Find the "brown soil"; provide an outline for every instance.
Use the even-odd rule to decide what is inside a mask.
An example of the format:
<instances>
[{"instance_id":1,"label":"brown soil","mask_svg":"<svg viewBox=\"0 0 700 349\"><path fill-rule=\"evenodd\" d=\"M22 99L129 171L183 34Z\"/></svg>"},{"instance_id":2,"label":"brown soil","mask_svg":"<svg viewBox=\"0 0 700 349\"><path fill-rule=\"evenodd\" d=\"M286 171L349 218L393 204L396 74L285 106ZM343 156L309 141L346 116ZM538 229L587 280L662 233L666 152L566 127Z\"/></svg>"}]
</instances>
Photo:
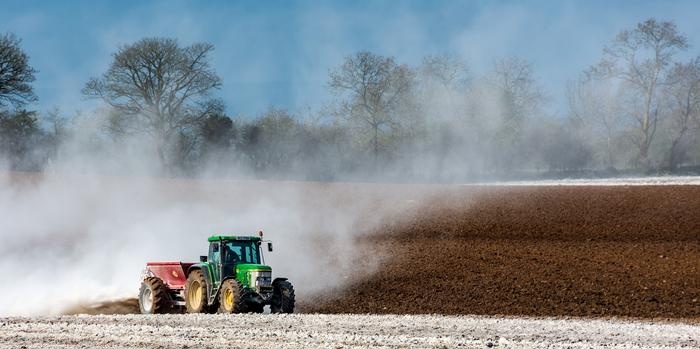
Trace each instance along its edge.
<instances>
[{"instance_id":1,"label":"brown soil","mask_svg":"<svg viewBox=\"0 0 700 349\"><path fill-rule=\"evenodd\" d=\"M91 315L106 314L134 314L140 312L138 301L136 298L124 299L101 302L94 304L81 304L73 306L63 312L64 315L87 314Z\"/></svg>"},{"instance_id":2,"label":"brown soil","mask_svg":"<svg viewBox=\"0 0 700 349\"><path fill-rule=\"evenodd\" d=\"M378 251L388 257L379 271L358 281L349 287L303 302L303 309L308 312L335 313L389 313L492 314L546 316L612 316L658 318L700 318L700 186L583 186L579 187L452 187L406 221L386 224L380 234L364 237L365 241L380 247Z\"/></svg>"}]
</instances>

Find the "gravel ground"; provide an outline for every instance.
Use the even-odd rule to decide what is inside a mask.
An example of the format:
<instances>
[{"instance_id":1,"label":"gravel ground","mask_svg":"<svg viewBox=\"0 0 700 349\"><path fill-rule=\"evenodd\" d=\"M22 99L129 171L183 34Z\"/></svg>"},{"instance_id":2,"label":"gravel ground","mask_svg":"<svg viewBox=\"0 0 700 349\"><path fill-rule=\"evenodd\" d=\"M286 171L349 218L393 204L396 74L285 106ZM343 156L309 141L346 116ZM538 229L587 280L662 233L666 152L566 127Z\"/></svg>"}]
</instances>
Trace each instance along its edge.
<instances>
[{"instance_id":1,"label":"gravel ground","mask_svg":"<svg viewBox=\"0 0 700 349\"><path fill-rule=\"evenodd\" d=\"M579 186L609 186L662 185L700 185L700 176L654 176L650 177L630 177L608 178L576 179L564 179L544 180L522 181L491 182L481 183L479 185L510 186L570 186L574 185Z\"/></svg>"},{"instance_id":2,"label":"gravel ground","mask_svg":"<svg viewBox=\"0 0 700 349\"><path fill-rule=\"evenodd\" d=\"M36 318L0 318L0 348L193 348L257 348L261 347L284 348L349 348L372 347L451 348L455 347L478 348L598 348L659 348L700 347L700 326L681 323L618 320L506 318L467 316L369 315L292 315L280 316L244 314L240 315L162 315L150 316L134 315L92 316L86 315Z\"/></svg>"}]
</instances>

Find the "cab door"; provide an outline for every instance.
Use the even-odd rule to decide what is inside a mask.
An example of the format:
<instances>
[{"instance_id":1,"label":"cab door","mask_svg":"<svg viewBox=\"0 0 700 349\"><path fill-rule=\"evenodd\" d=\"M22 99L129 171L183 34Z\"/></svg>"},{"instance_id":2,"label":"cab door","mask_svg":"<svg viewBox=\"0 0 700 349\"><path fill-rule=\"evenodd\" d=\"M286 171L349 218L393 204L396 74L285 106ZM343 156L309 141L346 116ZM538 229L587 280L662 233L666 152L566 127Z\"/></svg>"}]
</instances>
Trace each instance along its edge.
<instances>
[{"instance_id":1,"label":"cab door","mask_svg":"<svg viewBox=\"0 0 700 349\"><path fill-rule=\"evenodd\" d=\"M221 246L221 256L222 260L221 269L221 277L226 278L231 277L236 278L236 267L239 262L240 264L241 249L236 242L228 241L223 243L224 245Z\"/></svg>"},{"instance_id":2,"label":"cab door","mask_svg":"<svg viewBox=\"0 0 700 349\"><path fill-rule=\"evenodd\" d=\"M209 255L209 260L211 263L212 268L211 269L213 274L212 277L212 281L213 285L212 290L218 289L220 283L221 277L221 272L222 266L220 249L221 249L219 242L213 242L210 244Z\"/></svg>"}]
</instances>

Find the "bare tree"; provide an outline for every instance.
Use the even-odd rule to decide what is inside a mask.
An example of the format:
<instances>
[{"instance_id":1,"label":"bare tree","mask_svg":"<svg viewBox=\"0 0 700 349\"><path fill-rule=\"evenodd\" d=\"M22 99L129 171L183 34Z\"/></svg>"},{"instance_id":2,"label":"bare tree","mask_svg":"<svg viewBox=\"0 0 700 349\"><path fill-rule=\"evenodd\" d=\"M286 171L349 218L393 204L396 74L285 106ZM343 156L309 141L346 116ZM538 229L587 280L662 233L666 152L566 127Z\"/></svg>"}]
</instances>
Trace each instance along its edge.
<instances>
[{"instance_id":1,"label":"bare tree","mask_svg":"<svg viewBox=\"0 0 700 349\"><path fill-rule=\"evenodd\" d=\"M505 117L513 119L516 122L521 122L524 117L535 114L542 105L545 99L542 91L535 80L532 65L526 60L516 57L509 57L497 61L494 65L491 81L497 89L508 113Z\"/></svg>"},{"instance_id":2,"label":"bare tree","mask_svg":"<svg viewBox=\"0 0 700 349\"><path fill-rule=\"evenodd\" d=\"M654 19L649 19L641 23L633 30L622 30L609 46L605 47L603 60L589 72L594 76L611 79L618 79L624 86L635 90L639 97L629 114L633 116L636 126L635 135L632 140L638 149L638 163L644 168L650 167L649 150L655 136L660 116L659 89L665 85L673 83L668 74L674 55L678 52L687 48L687 39L677 31L676 25L672 22L659 22Z\"/></svg>"},{"instance_id":3,"label":"bare tree","mask_svg":"<svg viewBox=\"0 0 700 349\"><path fill-rule=\"evenodd\" d=\"M471 78L470 72L465 62L458 55L451 53L445 53L438 55L429 55L425 57L419 70L422 77L428 80L432 83L436 83L441 84L444 89L449 90L466 86Z\"/></svg>"},{"instance_id":4,"label":"bare tree","mask_svg":"<svg viewBox=\"0 0 700 349\"><path fill-rule=\"evenodd\" d=\"M592 80L585 75L580 78L569 83L567 87L567 96L569 111L569 120L582 132L591 132L584 137L590 141L595 142L602 138L604 165L607 169L612 169L616 166L618 150L617 145L622 128L622 117L623 113L620 109L620 105L616 91L596 80Z\"/></svg>"},{"instance_id":5,"label":"bare tree","mask_svg":"<svg viewBox=\"0 0 700 349\"><path fill-rule=\"evenodd\" d=\"M19 110L15 112L9 112L0 110L0 156L7 158L12 169L31 169L35 171L36 167L31 153L36 147L41 134L41 130L38 126L36 115L34 111Z\"/></svg>"},{"instance_id":6,"label":"bare tree","mask_svg":"<svg viewBox=\"0 0 700 349\"><path fill-rule=\"evenodd\" d=\"M221 108L223 103L206 99L212 89L220 88L221 80L210 67L208 57L213 49L211 44L197 43L181 48L175 39L163 38L147 38L130 45L123 46L114 54L111 66L102 77L91 79L82 91L88 97L99 98L114 108L116 112L111 121L112 130L127 133L146 132L155 138L157 151L163 165L170 170L173 162L167 149L191 149L191 146L182 147L182 136L188 130L194 129L205 117Z\"/></svg>"},{"instance_id":7,"label":"bare tree","mask_svg":"<svg viewBox=\"0 0 700 349\"><path fill-rule=\"evenodd\" d=\"M515 164L516 159L521 155L519 147L526 120L538 117L546 98L535 80L532 65L526 60L515 57L509 57L495 62L489 81L499 102L498 128L494 140L497 144L497 151L505 170L511 169Z\"/></svg>"},{"instance_id":8,"label":"bare tree","mask_svg":"<svg viewBox=\"0 0 700 349\"><path fill-rule=\"evenodd\" d=\"M46 125L48 134L57 139L63 137L66 131L68 120L61 115L61 111L58 107L54 107L42 115L41 116L41 121Z\"/></svg>"},{"instance_id":9,"label":"bare tree","mask_svg":"<svg viewBox=\"0 0 700 349\"><path fill-rule=\"evenodd\" d=\"M466 96L472 77L465 61L457 55L452 53L425 56L418 68L418 78L416 99L420 107L423 120L425 151L427 156L434 161L434 166L420 166L425 170L432 167L436 176L447 176L452 175L451 171L447 171L445 165L449 163L452 168L457 168L449 158L450 156L460 159L465 159L465 153L475 139L471 134L475 128L473 120L468 120ZM469 161L464 161L464 167L469 167Z\"/></svg>"},{"instance_id":10,"label":"bare tree","mask_svg":"<svg viewBox=\"0 0 700 349\"><path fill-rule=\"evenodd\" d=\"M462 114L464 110L460 104L464 99L464 95L471 79L471 75L466 63L458 56L447 52L446 54L426 56L417 70L419 79L418 84L420 104L425 107L423 113L429 115L431 119L437 119L453 121L458 117L457 114Z\"/></svg>"},{"instance_id":11,"label":"bare tree","mask_svg":"<svg viewBox=\"0 0 700 349\"><path fill-rule=\"evenodd\" d=\"M667 92L668 102L671 106L670 121L671 143L668 155L668 168L675 169L683 159L687 149L683 145L691 131L696 131L700 123L700 57L697 57L686 64L677 63L671 71L670 78L677 83L668 87Z\"/></svg>"},{"instance_id":12,"label":"bare tree","mask_svg":"<svg viewBox=\"0 0 700 349\"><path fill-rule=\"evenodd\" d=\"M265 175L285 173L291 175L293 164L302 154L301 145L306 136L302 134L302 127L288 111L284 109L271 108L245 127L243 131L244 135L241 146L254 170L261 175Z\"/></svg>"},{"instance_id":13,"label":"bare tree","mask_svg":"<svg viewBox=\"0 0 700 349\"><path fill-rule=\"evenodd\" d=\"M34 73L37 73L29 64L29 58L20 46L21 41L11 33L0 35L0 107L11 105L15 107L21 107L28 103L38 100L31 84L35 79Z\"/></svg>"},{"instance_id":14,"label":"bare tree","mask_svg":"<svg viewBox=\"0 0 700 349\"><path fill-rule=\"evenodd\" d=\"M379 160L379 154L385 145L381 144L382 133L389 133L400 129L402 125L402 114L398 111L403 107L402 103L406 101L406 96L413 86L414 72L406 66L396 64L393 58L380 56L367 52L359 52L347 57L343 65L331 72L330 77L330 87L338 94L347 97L341 103L339 113L343 118L364 133L369 133L372 152L376 166Z\"/></svg>"}]
</instances>

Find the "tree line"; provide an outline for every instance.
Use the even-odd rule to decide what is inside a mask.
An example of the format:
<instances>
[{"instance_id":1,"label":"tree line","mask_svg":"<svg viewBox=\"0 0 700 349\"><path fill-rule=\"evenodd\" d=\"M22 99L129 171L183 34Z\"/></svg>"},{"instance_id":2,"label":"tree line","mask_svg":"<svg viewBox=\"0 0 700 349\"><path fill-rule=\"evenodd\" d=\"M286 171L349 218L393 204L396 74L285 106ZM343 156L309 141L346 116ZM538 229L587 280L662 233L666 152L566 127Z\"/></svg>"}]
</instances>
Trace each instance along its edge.
<instances>
[{"instance_id":1,"label":"tree line","mask_svg":"<svg viewBox=\"0 0 700 349\"><path fill-rule=\"evenodd\" d=\"M487 178L527 178L540 176L609 175L621 172L640 173L686 171L696 170L700 159L700 56L683 62L678 58L689 49L687 39L673 23L649 19L619 33L602 50L600 62L584 69L566 86L567 110L561 114L552 113L552 100L540 85L531 62L515 56L496 60L489 71L476 73L456 54L427 55L418 66L403 64L392 58L361 50L349 56L329 72L327 86L333 97L317 109L298 112L272 107L253 117L227 115L223 100L212 97L223 82L209 63L215 47L205 42L184 46L172 38L147 38L117 48L107 72L88 80L80 93L101 103L95 111L66 115L56 108L42 114L25 109L37 100L32 87L35 72L16 35L0 35L0 149L7 168L38 171L75 152L92 154L91 160L104 158L108 148L116 155L127 141L140 140L136 151L151 155L164 175L194 175L204 168L218 175L320 180L347 179L469 180Z\"/></svg>"}]
</instances>

